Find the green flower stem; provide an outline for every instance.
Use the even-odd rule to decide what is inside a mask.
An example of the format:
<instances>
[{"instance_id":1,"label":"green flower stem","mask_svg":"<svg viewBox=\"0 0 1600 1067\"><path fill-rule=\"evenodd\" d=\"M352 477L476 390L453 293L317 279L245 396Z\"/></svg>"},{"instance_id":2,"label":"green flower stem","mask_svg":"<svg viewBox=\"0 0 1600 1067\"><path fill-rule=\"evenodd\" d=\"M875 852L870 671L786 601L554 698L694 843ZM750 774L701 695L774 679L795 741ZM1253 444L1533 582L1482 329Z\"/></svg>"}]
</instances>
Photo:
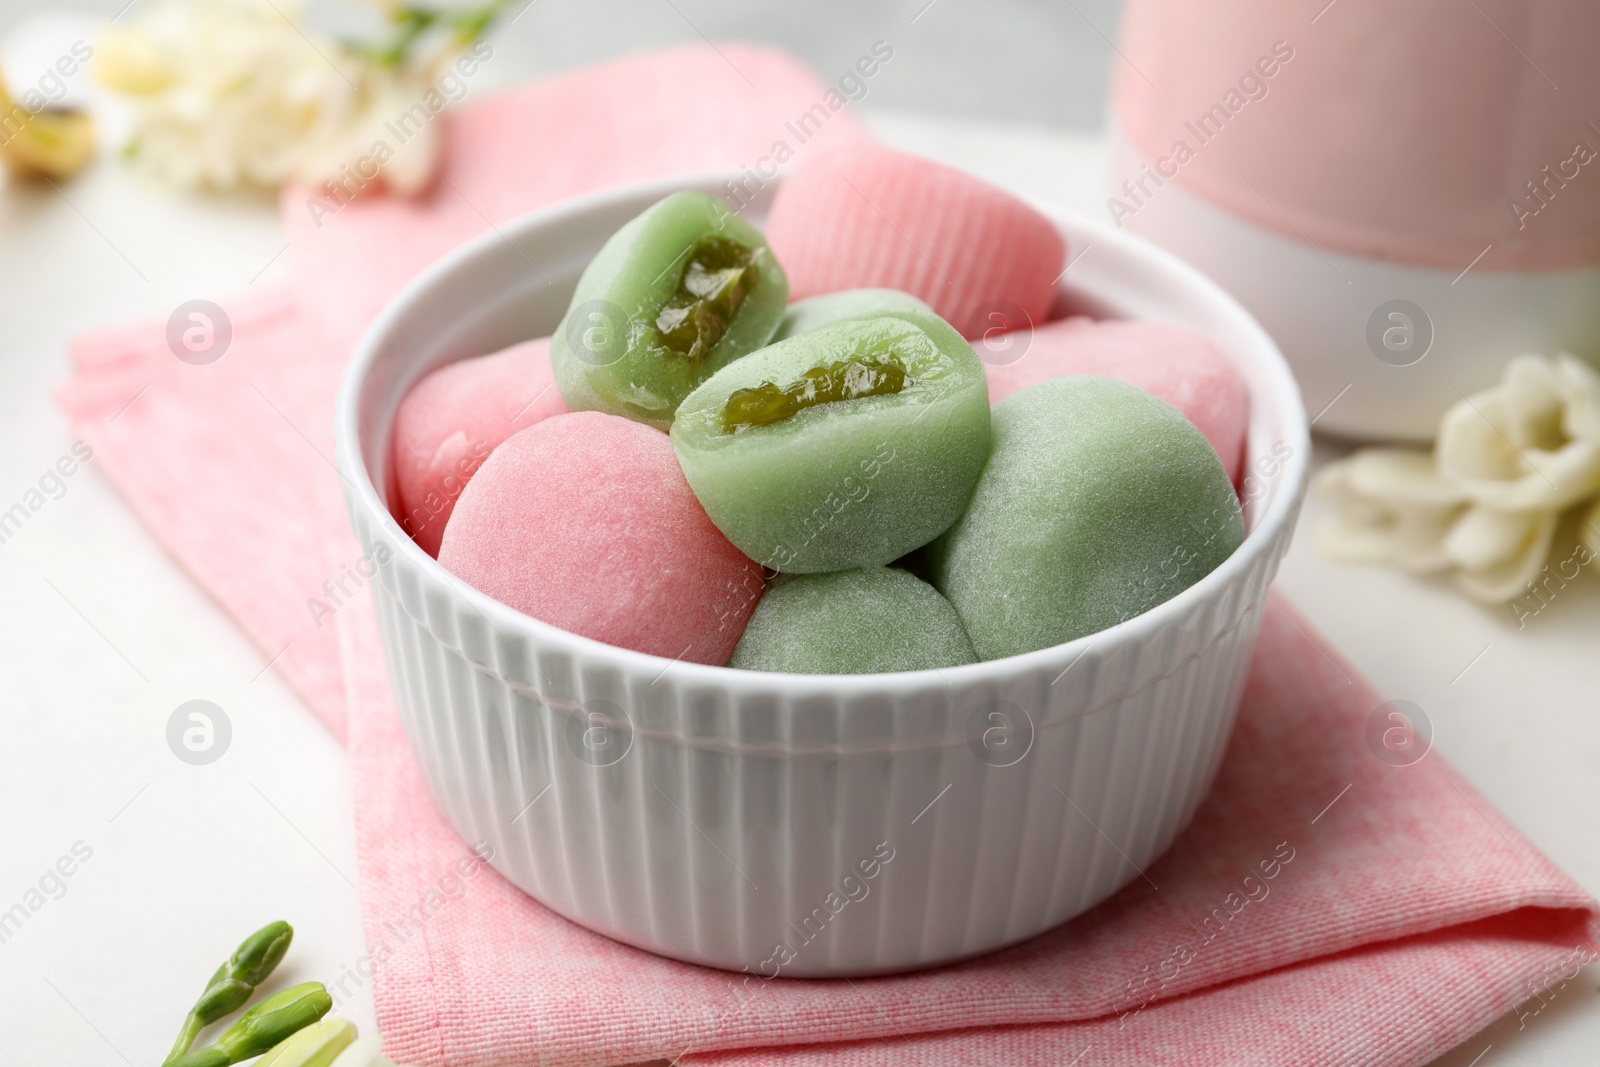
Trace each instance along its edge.
<instances>
[{"instance_id":1,"label":"green flower stem","mask_svg":"<svg viewBox=\"0 0 1600 1067\"><path fill-rule=\"evenodd\" d=\"M164 1063L169 1063L188 1052L193 1045L199 1034L206 1024L192 1009L185 1020L178 1036Z\"/></svg>"},{"instance_id":2,"label":"green flower stem","mask_svg":"<svg viewBox=\"0 0 1600 1067\"><path fill-rule=\"evenodd\" d=\"M204 1049L192 1051L168 1063L184 1067L228 1067L234 1062L229 1053L219 1046L213 1045Z\"/></svg>"}]
</instances>

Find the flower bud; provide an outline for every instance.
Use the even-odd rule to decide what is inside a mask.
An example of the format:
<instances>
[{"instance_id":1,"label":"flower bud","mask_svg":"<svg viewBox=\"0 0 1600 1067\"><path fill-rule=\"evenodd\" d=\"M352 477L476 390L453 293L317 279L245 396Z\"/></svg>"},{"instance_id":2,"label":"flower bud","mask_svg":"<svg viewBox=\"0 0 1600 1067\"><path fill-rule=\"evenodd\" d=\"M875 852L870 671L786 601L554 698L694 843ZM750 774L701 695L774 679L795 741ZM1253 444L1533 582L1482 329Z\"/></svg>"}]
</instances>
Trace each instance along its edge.
<instances>
[{"instance_id":1,"label":"flower bud","mask_svg":"<svg viewBox=\"0 0 1600 1067\"><path fill-rule=\"evenodd\" d=\"M321 1019L333 1007L331 998L321 982L306 982L286 989L260 1003L248 1011L217 1040L217 1047L227 1050L233 1063L262 1054L305 1027Z\"/></svg>"},{"instance_id":2,"label":"flower bud","mask_svg":"<svg viewBox=\"0 0 1600 1067\"><path fill-rule=\"evenodd\" d=\"M280 920L263 927L244 941L235 952L226 965L230 975L252 986L260 985L275 968L287 952L293 937L293 928L286 922Z\"/></svg>"},{"instance_id":3,"label":"flower bud","mask_svg":"<svg viewBox=\"0 0 1600 1067\"><path fill-rule=\"evenodd\" d=\"M192 1013L201 1025L207 1025L225 1017L243 1005L252 994L255 986L235 978L227 977L212 982L197 1001Z\"/></svg>"}]
</instances>

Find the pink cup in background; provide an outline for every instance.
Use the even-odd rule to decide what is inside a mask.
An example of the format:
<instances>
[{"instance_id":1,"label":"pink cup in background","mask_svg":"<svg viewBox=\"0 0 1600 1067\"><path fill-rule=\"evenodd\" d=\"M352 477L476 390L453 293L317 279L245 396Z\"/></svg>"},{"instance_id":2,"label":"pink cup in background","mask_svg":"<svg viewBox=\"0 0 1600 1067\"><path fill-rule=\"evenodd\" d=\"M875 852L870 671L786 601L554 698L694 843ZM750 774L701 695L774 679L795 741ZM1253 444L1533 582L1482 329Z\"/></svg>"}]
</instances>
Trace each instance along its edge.
<instances>
[{"instance_id":1,"label":"pink cup in background","mask_svg":"<svg viewBox=\"0 0 1600 1067\"><path fill-rule=\"evenodd\" d=\"M1376 5L1355 0L1226 0L1128 0L1114 82L1115 187L1106 207L1114 222L1165 245L1210 274L1257 315L1289 357L1319 428L1352 435L1427 438L1448 405L1497 379L1506 360L1519 352L1568 350L1590 359L1600 358L1600 63L1600 5L1576 0L1411 0L1403 5Z\"/></svg>"}]
</instances>

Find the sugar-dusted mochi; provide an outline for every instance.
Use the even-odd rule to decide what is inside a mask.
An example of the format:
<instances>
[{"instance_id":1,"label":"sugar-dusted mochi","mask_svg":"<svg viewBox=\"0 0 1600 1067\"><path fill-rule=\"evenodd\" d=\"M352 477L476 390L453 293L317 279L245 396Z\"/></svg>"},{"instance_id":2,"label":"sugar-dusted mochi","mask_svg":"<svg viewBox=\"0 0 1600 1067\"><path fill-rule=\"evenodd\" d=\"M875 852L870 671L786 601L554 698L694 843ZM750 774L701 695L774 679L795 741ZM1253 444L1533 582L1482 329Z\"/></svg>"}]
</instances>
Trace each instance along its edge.
<instances>
[{"instance_id":1,"label":"sugar-dusted mochi","mask_svg":"<svg viewBox=\"0 0 1600 1067\"><path fill-rule=\"evenodd\" d=\"M926 303L907 293L891 289L865 288L825 294L791 304L772 339L773 343L797 335L834 321L885 311L917 309L931 311Z\"/></svg>"},{"instance_id":2,"label":"sugar-dusted mochi","mask_svg":"<svg viewBox=\"0 0 1600 1067\"><path fill-rule=\"evenodd\" d=\"M981 659L990 660L1059 644L1118 624L1162 603L1205 576L1237 548L1245 536L1240 505L1216 453L1192 423L1172 406L1124 382L1088 375L1054 379L1030 387L993 406L993 449L970 503L960 519L921 555L932 582L954 604Z\"/></svg>"},{"instance_id":3,"label":"sugar-dusted mochi","mask_svg":"<svg viewBox=\"0 0 1600 1067\"><path fill-rule=\"evenodd\" d=\"M582 274L570 305L552 340L552 358L557 385L572 410L599 410L633 419L666 430L681 400L720 367L768 343L784 314L789 294L786 276L762 234L715 197L685 190L662 199L623 226L606 243Z\"/></svg>"},{"instance_id":4,"label":"sugar-dusted mochi","mask_svg":"<svg viewBox=\"0 0 1600 1067\"><path fill-rule=\"evenodd\" d=\"M792 299L800 300L841 290L878 287L900 290L920 298L967 337L978 337L991 324L990 311L999 311L1007 322L1045 322L1054 296L1054 283L1065 263L1066 247L1061 233L1046 217L1010 194L968 174L925 159L875 146L862 146L818 155L797 166L776 194L768 220L767 239L788 274Z\"/></svg>"},{"instance_id":5,"label":"sugar-dusted mochi","mask_svg":"<svg viewBox=\"0 0 1600 1067\"><path fill-rule=\"evenodd\" d=\"M713 521L745 554L780 572L808 573L886 564L940 534L963 511L989 450L989 407L982 367L969 346L950 326L930 312L912 310L837 321L760 350L721 370L684 401L671 432L684 474Z\"/></svg>"},{"instance_id":6,"label":"sugar-dusted mochi","mask_svg":"<svg viewBox=\"0 0 1600 1067\"><path fill-rule=\"evenodd\" d=\"M1077 316L1004 336L1005 348L997 342L976 341L973 346L984 361L992 403L1039 382L1069 375L1094 374L1119 379L1149 392L1180 410L1198 427L1220 456L1230 479L1237 486L1244 458L1250 411L1249 389L1241 373L1222 351L1202 334L1178 326L1142 320L1097 320Z\"/></svg>"},{"instance_id":7,"label":"sugar-dusted mochi","mask_svg":"<svg viewBox=\"0 0 1600 1067\"><path fill-rule=\"evenodd\" d=\"M780 576L762 598L727 666L736 668L791 673L865 674L947 667L976 662L976 654L952 605L931 586L903 570L875 567L838 572Z\"/></svg>"},{"instance_id":8,"label":"sugar-dusted mochi","mask_svg":"<svg viewBox=\"0 0 1600 1067\"><path fill-rule=\"evenodd\" d=\"M391 452L397 495L396 519L423 549L436 557L446 524L464 487L491 452L512 434L568 409L552 379L548 337L520 344L491 355L460 360L438 368L420 379L403 399L396 413Z\"/></svg>"},{"instance_id":9,"label":"sugar-dusted mochi","mask_svg":"<svg viewBox=\"0 0 1600 1067\"><path fill-rule=\"evenodd\" d=\"M666 435L637 422L598 412L560 414L511 437L496 449L464 490L445 532L438 559L445 568L479 590L524 613L586 637L636 651L721 666L734 649L763 590L762 568L740 553L711 523L684 479Z\"/></svg>"}]
</instances>

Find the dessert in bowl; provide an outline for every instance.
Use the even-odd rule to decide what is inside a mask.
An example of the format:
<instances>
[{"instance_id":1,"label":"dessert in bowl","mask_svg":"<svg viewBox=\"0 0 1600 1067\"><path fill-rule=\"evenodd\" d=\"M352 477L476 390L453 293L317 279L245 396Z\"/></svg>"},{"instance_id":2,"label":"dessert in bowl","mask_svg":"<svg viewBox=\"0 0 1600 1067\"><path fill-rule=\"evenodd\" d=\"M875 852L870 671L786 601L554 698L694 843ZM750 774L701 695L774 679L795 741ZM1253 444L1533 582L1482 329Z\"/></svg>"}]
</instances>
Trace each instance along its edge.
<instances>
[{"instance_id":1,"label":"dessert in bowl","mask_svg":"<svg viewBox=\"0 0 1600 1067\"><path fill-rule=\"evenodd\" d=\"M374 324L348 371L335 430L353 523L367 549L388 546L374 594L397 701L418 760L443 811L466 839L492 846L495 866L518 886L568 918L620 940L676 958L768 976L868 975L935 965L1014 943L1081 913L1138 875L1190 820L1214 776L1234 719L1266 595L1303 494L1309 453L1305 417L1292 378L1272 343L1233 301L1189 268L1137 238L1040 206L1060 247L1091 249L1055 283L1054 313L1165 324L1205 338L1237 372L1249 402L1241 455L1205 454L1234 503L1239 539L1156 605L1119 621L1096 615L1053 644L984 600L985 582L1025 557L993 552L996 536L967 509L987 492L1015 510L1018 490L964 468L927 495L954 494L874 542L886 520L780 547L701 452L762 443L753 433L718 444L716 420L731 411L780 413L756 431L794 436L787 449L818 447L817 468L833 453L799 437L836 412L792 412L790 387L809 370L838 371L838 346L861 336L913 338L912 382L952 379L929 394L969 427L959 447L928 444L929 472L947 471L978 447L954 325L904 301L869 320L809 313L803 329L744 357L717 353L700 383L668 383L688 422L662 436L661 390L625 393L642 416L617 434L613 459L638 445L636 471L661 465L653 493L674 475L657 441L674 443L690 494L669 497L688 517L655 533L636 525L595 533L641 565L636 587L655 589L676 561L647 555L689 525L698 498L712 529L696 528L716 561L667 598L626 604L589 637L585 580L603 570L577 546L521 541L553 582L565 582L563 627L477 588L494 582L453 561L454 524L495 527L488 486L472 475L445 527L438 561L413 540L390 439L409 392L435 369L552 334L559 361L563 321L586 294L581 278L613 235L676 192L721 190L720 175L601 194L523 217L462 248L419 277ZM561 487L539 474L566 463L562 479L591 486L603 467L583 471L580 418L611 433L619 390L588 370L626 365L608 356L554 369L586 384L562 394L575 410L511 432L478 472L526 489L507 510L539 524L584 493L535 501ZM1034 390L1070 392L1072 404L1120 404L1118 420L1182 417L1138 389L1096 377L1047 379L1020 391L1015 419L994 408L997 441L1047 432L1063 457L1085 455ZM853 596L881 610L861 636L915 617L940 651L928 660L860 660L875 673L818 673L805 627L856 653L867 637L840 636L838 598ZM717 616L699 652L619 647L696 597ZM1203 521L1168 533L1156 571L1222 543ZM739 222L760 232L783 185L775 182L742 205ZM909 392L846 398L893 420ZM1226 434L1182 424L1191 458ZM484 535L471 559L492 561L507 541ZM913 279L886 283L938 309ZM1113 542L1150 527L1137 513ZM504 554L494 569L528 583ZM964 656L958 630L983 632ZM1026 584L1044 586L1056 577L1045 567ZM806 493L803 468L784 475ZM1106 375L1104 351L1087 362Z\"/></svg>"}]
</instances>

